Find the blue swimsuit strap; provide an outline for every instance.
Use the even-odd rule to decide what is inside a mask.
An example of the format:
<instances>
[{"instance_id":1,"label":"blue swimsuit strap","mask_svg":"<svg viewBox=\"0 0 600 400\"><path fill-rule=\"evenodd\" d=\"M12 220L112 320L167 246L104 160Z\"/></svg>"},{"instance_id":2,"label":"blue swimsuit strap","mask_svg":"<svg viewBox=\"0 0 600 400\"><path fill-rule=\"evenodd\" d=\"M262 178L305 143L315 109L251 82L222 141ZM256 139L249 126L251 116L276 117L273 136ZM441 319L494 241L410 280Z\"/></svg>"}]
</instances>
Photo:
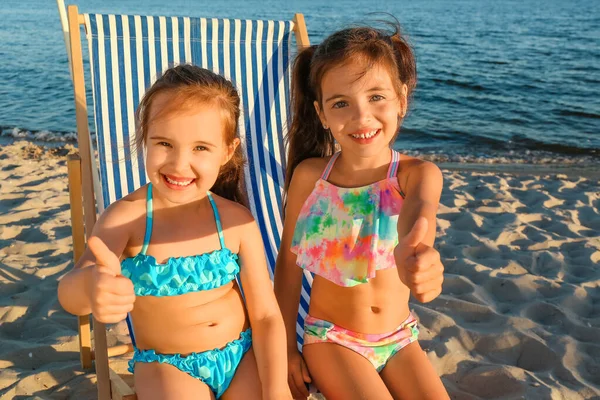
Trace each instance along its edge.
<instances>
[{"instance_id":1,"label":"blue swimsuit strap","mask_svg":"<svg viewBox=\"0 0 600 400\"><path fill-rule=\"evenodd\" d=\"M218 210L215 202L210 192L207 192L208 197L212 206L220 243L222 249L226 248L225 246L223 233L222 230L222 226ZM245 294L241 282L240 278L239 273L234 277L237 283L244 301L245 303Z\"/></svg>"},{"instance_id":2,"label":"blue swimsuit strap","mask_svg":"<svg viewBox=\"0 0 600 400\"><path fill-rule=\"evenodd\" d=\"M143 245L141 250L141 254L146 254L150 241L151 237L153 220L153 210L152 189L152 185L150 182L147 189L146 210L146 227ZM217 228L221 248L225 248L224 237L223 235L221 222L217 207L211 193L207 192L208 197L212 207L215 220Z\"/></svg>"},{"instance_id":3,"label":"blue swimsuit strap","mask_svg":"<svg viewBox=\"0 0 600 400\"><path fill-rule=\"evenodd\" d=\"M146 205L146 226L145 231L144 242L142 247L141 254L145 255L149 244L152 230L153 214L152 189L152 185L153 184L149 183L147 188ZM137 349L135 335L132 322L130 313L128 313L126 320L133 347Z\"/></svg>"},{"instance_id":4,"label":"blue swimsuit strap","mask_svg":"<svg viewBox=\"0 0 600 400\"><path fill-rule=\"evenodd\" d=\"M142 247L141 254L145 255L149 245L152 231L153 213L152 190L152 185L150 182L147 189L146 210L146 227L143 246Z\"/></svg>"},{"instance_id":5,"label":"blue swimsuit strap","mask_svg":"<svg viewBox=\"0 0 600 400\"><path fill-rule=\"evenodd\" d=\"M224 237L223 235L221 222L217 207L215 202L210 192L207 192L207 194L213 210L215 221L217 228L220 244L222 249L225 248Z\"/></svg>"}]
</instances>

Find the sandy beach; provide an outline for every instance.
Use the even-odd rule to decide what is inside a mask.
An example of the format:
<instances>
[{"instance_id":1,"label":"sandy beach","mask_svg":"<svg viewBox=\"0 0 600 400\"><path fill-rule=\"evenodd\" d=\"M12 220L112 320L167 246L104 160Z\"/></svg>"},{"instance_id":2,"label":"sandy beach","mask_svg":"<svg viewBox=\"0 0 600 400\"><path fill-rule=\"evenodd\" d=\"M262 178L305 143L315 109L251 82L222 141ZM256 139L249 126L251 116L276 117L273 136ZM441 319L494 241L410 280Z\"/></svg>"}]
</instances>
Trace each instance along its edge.
<instances>
[{"instance_id":1,"label":"sandy beach","mask_svg":"<svg viewBox=\"0 0 600 400\"><path fill-rule=\"evenodd\" d=\"M443 295L426 305L413 302L412 307L421 324L421 341L453 399L600 399L600 210L600 185L598 177L525 169L517 173L456 170L444 169L445 183L438 215L438 237L436 244L447 269ZM48 148L22 141L0 146L0 399L92 399L96 398L95 375L80 368L76 318L61 310L56 293L58 279L73 266L66 155L75 149L70 145ZM127 341L124 325L111 327L108 336L109 345ZM126 356L112 361L111 365L118 371L125 371Z\"/></svg>"}]
</instances>

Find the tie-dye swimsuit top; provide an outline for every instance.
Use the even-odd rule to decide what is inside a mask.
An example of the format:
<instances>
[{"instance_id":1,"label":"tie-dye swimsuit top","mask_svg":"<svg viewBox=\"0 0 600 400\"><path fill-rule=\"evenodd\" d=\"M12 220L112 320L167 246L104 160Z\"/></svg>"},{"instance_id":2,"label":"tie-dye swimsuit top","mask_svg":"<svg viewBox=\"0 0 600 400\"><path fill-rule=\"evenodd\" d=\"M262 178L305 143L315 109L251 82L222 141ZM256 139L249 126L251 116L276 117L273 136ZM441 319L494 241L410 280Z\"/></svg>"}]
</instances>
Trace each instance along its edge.
<instances>
[{"instance_id":1,"label":"tie-dye swimsuit top","mask_svg":"<svg viewBox=\"0 0 600 400\"><path fill-rule=\"evenodd\" d=\"M211 252L194 256L180 257L170 257L165 264L159 264L153 256L145 254L151 238L153 216L152 195L152 185L148 184L147 192L146 231L142 251L134 257L124 259L121 264L123 276L132 280L136 296L174 296L191 292L213 289L222 286L235 279L240 270L237 254L230 251L225 245L219 214L215 203L209 191L208 196L213 210L221 248Z\"/></svg>"},{"instance_id":2,"label":"tie-dye swimsuit top","mask_svg":"<svg viewBox=\"0 0 600 400\"><path fill-rule=\"evenodd\" d=\"M397 231L397 223L404 196L398 184L397 173L400 156L396 151L392 150L392 159L385 179L366 186L354 188L345 188L336 186L326 181L340 152L334 154L303 206L298 217L292 242L291 251L297 254L297 265L341 286L350 287L365 283L375 276L377 270L396 267L393 251L398 242Z\"/></svg>"}]
</instances>

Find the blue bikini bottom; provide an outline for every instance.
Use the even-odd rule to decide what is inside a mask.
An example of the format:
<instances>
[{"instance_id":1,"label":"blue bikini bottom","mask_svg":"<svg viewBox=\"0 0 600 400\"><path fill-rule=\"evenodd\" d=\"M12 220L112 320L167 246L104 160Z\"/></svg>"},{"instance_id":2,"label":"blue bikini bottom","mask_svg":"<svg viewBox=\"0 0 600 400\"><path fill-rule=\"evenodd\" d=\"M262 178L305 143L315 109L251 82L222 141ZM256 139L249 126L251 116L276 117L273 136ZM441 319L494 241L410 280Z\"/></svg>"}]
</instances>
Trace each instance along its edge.
<instances>
[{"instance_id":1,"label":"blue bikini bottom","mask_svg":"<svg viewBox=\"0 0 600 400\"><path fill-rule=\"evenodd\" d=\"M198 353L191 353L183 358L180 354L158 354L153 350L142 350L135 348L134 356L129 362L129 371L133 373L135 364L140 362L149 363L156 362L169 364L173 366L208 385L215 395L217 399L227 390L244 355L252 345L251 328L241 333L240 338L226 344L223 348L219 349L210 350Z\"/></svg>"}]
</instances>

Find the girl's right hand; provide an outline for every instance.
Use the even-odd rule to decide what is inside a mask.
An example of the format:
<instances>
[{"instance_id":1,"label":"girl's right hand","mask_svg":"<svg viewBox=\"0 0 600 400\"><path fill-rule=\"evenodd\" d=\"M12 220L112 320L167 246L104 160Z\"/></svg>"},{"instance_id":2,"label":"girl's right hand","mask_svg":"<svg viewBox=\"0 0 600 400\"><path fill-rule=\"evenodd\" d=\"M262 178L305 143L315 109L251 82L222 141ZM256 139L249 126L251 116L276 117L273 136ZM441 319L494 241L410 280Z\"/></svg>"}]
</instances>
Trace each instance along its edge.
<instances>
[{"instance_id":1,"label":"girl's right hand","mask_svg":"<svg viewBox=\"0 0 600 400\"><path fill-rule=\"evenodd\" d=\"M98 321L104 323L116 323L125 319L127 315L133 308L135 298L134 287L130 279L126 278L121 275L121 265L117 256L106 246L102 240L97 237L91 237L88 241L88 247L96 259L96 265L90 268L93 268L89 291L90 295L90 303L93 316Z\"/></svg>"},{"instance_id":2,"label":"girl's right hand","mask_svg":"<svg viewBox=\"0 0 600 400\"><path fill-rule=\"evenodd\" d=\"M309 394L306 384L312 381L308 372L308 369L302 356L296 349L288 351L288 382L293 398L297 400L298 399L305 400Z\"/></svg>"}]
</instances>

